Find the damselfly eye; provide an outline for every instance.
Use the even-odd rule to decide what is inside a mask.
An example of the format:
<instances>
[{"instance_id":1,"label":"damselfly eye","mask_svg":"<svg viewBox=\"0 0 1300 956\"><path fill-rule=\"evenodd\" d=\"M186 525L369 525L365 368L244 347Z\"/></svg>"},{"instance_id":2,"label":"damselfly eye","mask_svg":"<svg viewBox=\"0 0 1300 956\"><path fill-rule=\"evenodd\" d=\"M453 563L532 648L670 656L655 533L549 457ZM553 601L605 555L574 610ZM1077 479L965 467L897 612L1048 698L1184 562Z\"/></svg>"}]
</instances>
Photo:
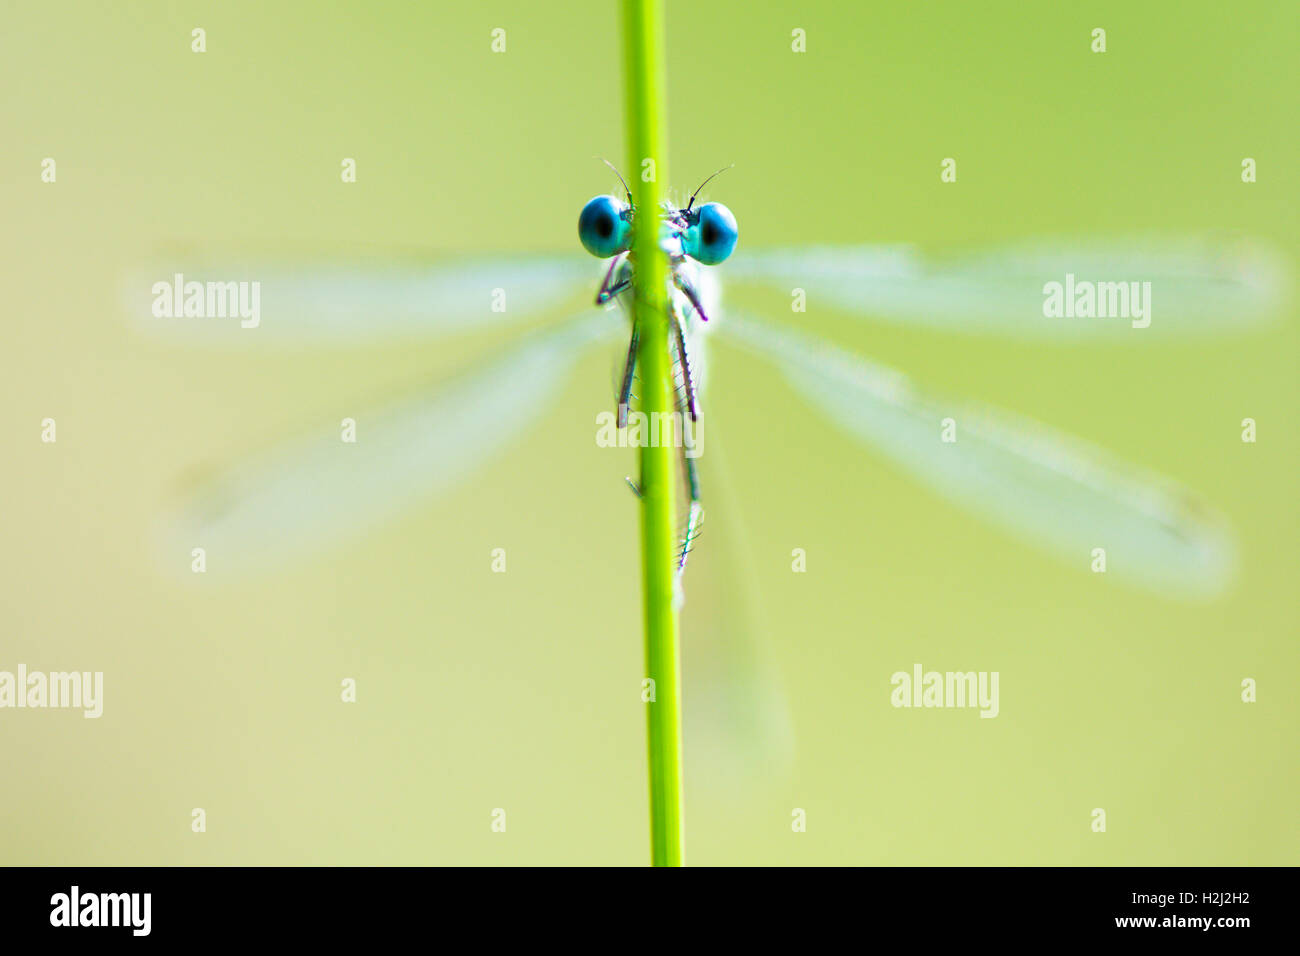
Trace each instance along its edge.
<instances>
[{"instance_id":1,"label":"damselfly eye","mask_svg":"<svg viewBox=\"0 0 1300 956\"><path fill-rule=\"evenodd\" d=\"M630 236L629 207L611 195L593 197L584 207L580 215L578 226L579 238L585 249L594 256L601 258L612 257L627 250Z\"/></svg>"},{"instance_id":2,"label":"damselfly eye","mask_svg":"<svg viewBox=\"0 0 1300 956\"><path fill-rule=\"evenodd\" d=\"M736 219L728 208L720 203L711 202L701 205L692 215L690 224L683 237L683 251L692 258L704 265L716 265L726 260L735 248L738 236L738 229Z\"/></svg>"}]
</instances>

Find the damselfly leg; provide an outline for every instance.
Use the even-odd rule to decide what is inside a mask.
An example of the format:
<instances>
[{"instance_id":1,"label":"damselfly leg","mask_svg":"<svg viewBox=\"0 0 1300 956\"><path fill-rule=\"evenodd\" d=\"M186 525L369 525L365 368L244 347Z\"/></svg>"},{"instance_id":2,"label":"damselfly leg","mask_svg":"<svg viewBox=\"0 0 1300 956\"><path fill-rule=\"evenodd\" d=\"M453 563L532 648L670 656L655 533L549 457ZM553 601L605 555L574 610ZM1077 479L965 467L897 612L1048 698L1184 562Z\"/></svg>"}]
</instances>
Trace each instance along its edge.
<instances>
[{"instance_id":1,"label":"damselfly leg","mask_svg":"<svg viewBox=\"0 0 1300 956\"><path fill-rule=\"evenodd\" d=\"M621 429L627 426L627 417L633 384L639 339L639 326L633 318L632 331L625 364L625 368L618 397L617 416L617 427Z\"/></svg>"},{"instance_id":2,"label":"damselfly leg","mask_svg":"<svg viewBox=\"0 0 1300 956\"><path fill-rule=\"evenodd\" d=\"M692 369L691 359L686 340L685 325L686 319L679 310L674 309L672 319L673 332L675 341L677 365L680 370L677 383L684 402L685 410L692 422L698 421L698 403L695 379Z\"/></svg>"},{"instance_id":3,"label":"damselfly leg","mask_svg":"<svg viewBox=\"0 0 1300 956\"><path fill-rule=\"evenodd\" d=\"M685 329L686 318L680 309L674 308L672 312L674 386L681 433L677 438L681 445L684 483L689 503L689 507L678 553L677 572L679 578L684 570L690 550L701 526L703 514L695 446L695 423L699 420L696 385ZM640 337L639 328L634 319L618 400L617 424L620 429L626 427ZM638 485L629 476L626 481L639 498L643 493Z\"/></svg>"},{"instance_id":4,"label":"damselfly leg","mask_svg":"<svg viewBox=\"0 0 1300 956\"><path fill-rule=\"evenodd\" d=\"M696 382L685 328L687 317L683 309L674 307L671 315L675 347L674 378L681 431L680 441L683 461L685 488L690 503L678 559L677 572L679 577L684 570L690 550L698 534L703 515L698 469L696 459L699 452L695 445L696 424L699 420ZM677 281L678 288L688 295L692 304L697 300L692 292L686 292L690 284Z\"/></svg>"},{"instance_id":5,"label":"damselfly leg","mask_svg":"<svg viewBox=\"0 0 1300 956\"><path fill-rule=\"evenodd\" d=\"M693 450L693 440L690 429L684 429L682 450L686 485L689 501L689 511L678 560L677 571L679 576L683 572L694 541L699 534L703 513L697 468Z\"/></svg>"},{"instance_id":6,"label":"damselfly leg","mask_svg":"<svg viewBox=\"0 0 1300 956\"><path fill-rule=\"evenodd\" d=\"M631 283L631 274L629 269L623 267L626 263L626 255L617 257L612 261L598 290L595 299L595 305L604 305L629 287Z\"/></svg>"}]
</instances>

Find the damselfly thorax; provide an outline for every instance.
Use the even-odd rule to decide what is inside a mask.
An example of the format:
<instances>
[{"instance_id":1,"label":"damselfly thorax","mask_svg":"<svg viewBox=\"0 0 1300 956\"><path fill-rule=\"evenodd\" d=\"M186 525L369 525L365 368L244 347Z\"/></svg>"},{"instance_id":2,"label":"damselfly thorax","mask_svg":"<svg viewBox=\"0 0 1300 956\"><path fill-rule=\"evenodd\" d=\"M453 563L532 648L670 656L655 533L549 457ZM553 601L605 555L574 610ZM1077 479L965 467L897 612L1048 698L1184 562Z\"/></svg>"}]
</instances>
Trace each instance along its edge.
<instances>
[{"instance_id":1,"label":"damselfly thorax","mask_svg":"<svg viewBox=\"0 0 1300 956\"><path fill-rule=\"evenodd\" d=\"M720 285L711 274L685 256L670 259L670 274L665 294L670 323L670 339L666 344L672 358L678 411L697 419L703 414L702 396L706 371L705 332L717 325L720 314ZM634 363L633 345L639 340L632 305L634 264L626 253L614 263L597 293L597 305L617 303L626 314L633 330L625 370L631 369ZM623 425L630 395L626 390L630 383L625 375L618 396L620 408L619 423ZM611 276L618 291L611 294L607 289Z\"/></svg>"}]
</instances>

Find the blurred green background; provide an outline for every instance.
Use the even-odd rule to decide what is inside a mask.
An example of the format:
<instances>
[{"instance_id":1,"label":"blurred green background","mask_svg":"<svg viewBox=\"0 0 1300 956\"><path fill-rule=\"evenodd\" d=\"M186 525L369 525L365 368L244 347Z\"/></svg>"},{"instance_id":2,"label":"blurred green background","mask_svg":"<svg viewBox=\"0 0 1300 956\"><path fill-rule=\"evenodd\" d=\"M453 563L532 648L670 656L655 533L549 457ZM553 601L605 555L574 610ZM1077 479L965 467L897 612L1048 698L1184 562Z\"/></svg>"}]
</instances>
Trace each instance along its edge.
<instances>
[{"instance_id":1,"label":"blurred green background","mask_svg":"<svg viewBox=\"0 0 1300 956\"><path fill-rule=\"evenodd\" d=\"M12 4L0 40L5 325L0 411L4 440L0 669L103 670L106 713L0 710L0 863L639 864L648 860L636 507L623 482L634 456L593 445L594 411L611 403L612 353L584 358L553 411L474 482L389 524L251 580L218 573L175 578L160 571L149 529L196 470L218 468L282 437L323 428L499 350L510 331L418 344L211 351L142 337L121 307L120 280L174 242L294 253L306 245L439 255L542 250L584 256L574 233L580 204L613 185L596 154L625 163L618 7L611 3L225 3ZM730 751L695 718L688 722L688 861L698 864L1296 864L1297 854L1297 338L1293 306L1272 329L1201 342L1021 343L875 325L815 306L797 320L938 390L1022 411L1182 481L1228 514L1241 545L1240 575L1219 601L1181 604L1062 563L943 501L811 412L770 368L719 347L712 362L710 448L703 461L708 524L686 584L687 691L700 698L714 632L748 633L783 684L789 735ZM1297 256L1295 4L801 3L669 3L669 176L678 191L735 161L710 191L740 218L740 249L816 242L913 241L941 250L1037 236L1244 231ZM892 709L889 675L912 667L1001 672L1001 715ZM744 302L790 322L788 295L749 292ZM958 158L958 184L938 182L944 156ZM358 183L339 183L342 157L358 159ZM1240 183L1243 156L1258 159L1259 182ZM44 417L58 419L58 444L39 442ZM358 680L358 703L339 702L342 678ZM1258 680L1259 703L1239 702L1244 677ZM1259 421L1258 444L1239 441L1245 416ZM494 547L508 550L508 573L489 573ZM1107 809L1108 833L1090 832L1091 808ZM207 833L190 832L191 807L208 811ZM791 808L808 810L808 832L791 833ZM1088 51L1096 26L1108 30L1108 53ZM507 29L507 53L490 53L492 28ZM807 549L808 573L790 573L794 547ZM206 29L208 53L190 52L192 28ZM39 181L45 156L57 159L57 184ZM489 831L494 807L507 809L507 833ZM807 30L807 53L790 52L793 28Z\"/></svg>"}]
</instances>

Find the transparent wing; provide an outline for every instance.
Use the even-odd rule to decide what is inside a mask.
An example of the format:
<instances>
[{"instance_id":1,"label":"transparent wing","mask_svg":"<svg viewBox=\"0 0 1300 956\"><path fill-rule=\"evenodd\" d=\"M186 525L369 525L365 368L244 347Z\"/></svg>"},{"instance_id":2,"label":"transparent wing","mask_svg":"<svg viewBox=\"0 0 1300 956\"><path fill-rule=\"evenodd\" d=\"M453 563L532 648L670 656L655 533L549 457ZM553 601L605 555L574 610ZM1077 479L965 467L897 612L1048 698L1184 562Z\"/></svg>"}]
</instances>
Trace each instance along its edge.
<instances>
[{"instance_id":1,"label":"transparent wing","mask_svg":"<svg viewBox=\"0 0 1300 956\"><path fill-rule=\"evenodd\" d=\"M1226 583L1233 561L1231 542L1222 521L1189 494L1158 477L1123 464L1100 449L1029 420L981 405L937 403L920 393L905 376L817 340L746 317L733 316L723 327L731 340L775 363L797 391L847 431L894 458L936 491L1052 551L1075 566L1088 567L1093 547L1106 548L1107 571L1156 590L1186 597L1213 595ZM940 441L944 418L956 420L956 442Z\"/></svg>"},{"instance_id":2,"label":"transparent wing","mask_svg":"<svg viewBox=\"0 0 1300 956\"><path fill-rule=\"evenodd\" d=\"M726 266L727 280L749 280L777 287L789 296L796 287L805 290L809 309L821 303L882 320L975 333L1031 338L1072 339L1133 334L1132 319L1120 318L1047 317L1048 283L1061 283L1062 309L1068 281L1076 303L1083 290L1074 283L1150 283L1150 325L1140 330L1143 335L1189 335L1231 332L1275 317L1289 293L1289 276L1283 259L1275 250L1259 242L1205 238L1153 240L1025 242L952 260L929 260L910 247L851 246L748 252L738 255ZM1125 291L1109 286L1103 294L1118 306Z\"/></svg>"},{"instance_id":3,"label":"transparent wing","mask_svg":"<svg viewBox=\"0 0 1300 956\"><path fill-rule=\"evenodd\" d=\"M337 426L283 445L219 474L166 518L163 529L166 554L187 553L194 547L206 548L209 564L248 570L279 562L288 554L335 543L393 517L417 502L431 499L460 483L509 443L545 409L584 347L619 329L606 315L596 314L537 335L487 365L446 385L439 392L357 419L356 443L344 443Z\"/></svg>"},{"instance_id":4,"label":"transparent wing","mask_svg":"<svg viewBox=\"0 0 1300 956\"><path fill-rule=\"evenodd\" d=\"M494 256L429 265L400 265L382 261L369 264L359 259L333 266L318 263L299 267L210 252L169 258L129 276L122 289L130 318L147 332L205 345L260 346L268 344L350 345L358 342L416 339L518 323L580 296L590 299L599 280L591 262L576 254L525 257ZM207 318L157 315L189 297L188 283L204 283L202 294L206 306L209 284L227 286L213 291L214 301ZM233 299L244 306L242 313L220 305ZM181 293L174 291L180 275Z\"/></svg>"},{"instance_id":5,"label":"transparent wing","mask_svg":"<svg viewBox=\"0 0 1300 956\"><path fill-rule=\"evenodd\" d=\"M708 506L699 542L684 576L683 661L686 754L691 775L732 798L754 799L756 788L786 781L793 765L795 742L788 702L774 656L753 558L720 435L728 429L714 421L705 458L704 496Z\"/></svg>"}]
</instances>

